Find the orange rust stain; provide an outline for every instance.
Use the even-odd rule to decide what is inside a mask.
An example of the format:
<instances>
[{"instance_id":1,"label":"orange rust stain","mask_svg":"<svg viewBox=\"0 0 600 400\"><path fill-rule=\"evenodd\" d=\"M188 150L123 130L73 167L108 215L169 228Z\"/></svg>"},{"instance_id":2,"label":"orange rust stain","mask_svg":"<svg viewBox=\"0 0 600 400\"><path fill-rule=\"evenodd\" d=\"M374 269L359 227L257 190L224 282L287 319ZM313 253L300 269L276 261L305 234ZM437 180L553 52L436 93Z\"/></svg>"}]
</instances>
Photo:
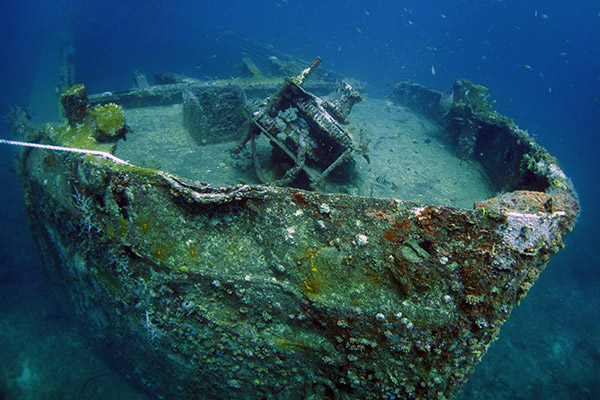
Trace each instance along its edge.
<instances>
[{"instance_id":1,"label":"orange rust stain","mask_svg":"<svg viewBox=\"0 0 600 400\"><path fill-rule=\"evenodd\" d=\"M305 195L297 191L294 191L291 197L292 202L297 205L304 208L309 207L309 204L307 200Z\"/></svg>"},{"instance_id":2,"label":"orange rust stain","mask_svg":"<svg viewBox=\"0 0 600 400\"><path fill-rule=\"evenodd\" d=\"M389 241L391 242L397 240L397 235L394 228L390 228L384 232L383 240Z\"/></svg>"},{"instance_id":3,"label":"orange rust stain","mask_svg":"<svg viewBox=\"0 0 600 400\"><path fill-rule=\"evenodd\" d=\"M397 220L390 224L393 226L384 232L383 240L391 242L402 242L407 239L409 230L410 232L413 228L410 219L405 219L401 220Z\"/></svg>"},{"instance_id":4,"label":"orange rust stain","mask_svg":"<svg viewBox=\"0 0 600 400\"><path fill-rule=\"evenodd\" d=\"M392 217L386 210L380 209L373 209L368 212L368 213L373 219L378 220L388 220L388 221L392 219Z\"/></svg>"}]
</instances>

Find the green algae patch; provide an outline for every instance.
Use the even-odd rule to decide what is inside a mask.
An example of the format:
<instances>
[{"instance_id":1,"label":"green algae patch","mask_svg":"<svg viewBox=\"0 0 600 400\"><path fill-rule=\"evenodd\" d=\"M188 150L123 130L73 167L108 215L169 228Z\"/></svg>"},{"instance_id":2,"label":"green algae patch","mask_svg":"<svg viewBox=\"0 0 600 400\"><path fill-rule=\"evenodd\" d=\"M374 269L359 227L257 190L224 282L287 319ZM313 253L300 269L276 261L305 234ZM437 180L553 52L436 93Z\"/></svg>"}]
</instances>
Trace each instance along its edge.
<instances>
[{"instance_id":1,"label":"green algae patch","mask_svg":"<svg viewBox=\"0 0 600 400\"><path fill-rule=\"evenodd\" d=\"M123 138L129 130L126 124L123 110L119 105L112 103L104 105L97 105L87 110L88 114L93 118L92 124L94 129L93 137L100 142L113 142Z\"/></svg>"},{"instance_id":2,"label":"green algae patch","mask_svg":"<svg viewBox=\"0 0 600 400\"><path fill-rule=\"evenodd\" d=\"M49 125L45 129L47 136L54 142L65 146L90 150L96 150L110 152L114 151L114 145L104 146L103 143L114 143L124 138L129 129L125 122L123 109L119 105L112 103L88 107L88 99L84 85L80 84L64 89L61 95L61 103L68 122L63 126L54 127Z\"/></svg>"},{"instance_id":3,"label":"green algae patch","mask_svg":"<svg viewBox=\"0 0 600 400\"><path fill-rule=\"evenodd\" d=\"M76 125L67 124L56 126L47 125L44 129L45 136L49 138L52 143L67 147L81 149L99 151L110 153L114 152L115 144L113 143L99 143L94 137L94 132L90 125L91 125L90 121L86 119L83 124Z\"/></svg>"}]
</instances>

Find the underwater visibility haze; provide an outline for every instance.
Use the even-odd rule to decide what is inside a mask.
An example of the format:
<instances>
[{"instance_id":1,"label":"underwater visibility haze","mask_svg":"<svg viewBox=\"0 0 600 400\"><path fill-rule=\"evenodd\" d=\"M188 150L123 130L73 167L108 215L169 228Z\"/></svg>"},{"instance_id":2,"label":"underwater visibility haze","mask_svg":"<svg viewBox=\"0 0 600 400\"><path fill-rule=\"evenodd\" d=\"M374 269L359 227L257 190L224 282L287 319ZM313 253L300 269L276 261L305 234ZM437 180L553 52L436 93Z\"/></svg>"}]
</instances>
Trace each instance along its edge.
<instances>
[{"instance_id":1,"label":"underwater visibility haze","mask_svg":"<svg viewBox=\"0 0 600 400\"><path fill-rule=\"evenodd\" d=\"M478 268L504 250L482 238L498 226L502 211L517 221L523 215L506 211L520 201L545 201L543 211L562 215L561 204L541 197L568 190L575 200L577 224L541 275L531 274L512 298L524 296L505 324L455 399L600 399L600 264L597 228L600 223L600 138L600 3L556 0L344 1L291 0L255 1L30 1L4 5L0 23L2 115L0 139L11 140L14 118L50 136L54 145L66 137L61 128L44 128L45 123L67 126L59 107L60 94L77 100L85 84L84 118L69 114L70 100L62 101L70 123L83 139L67 139L59 144L108 152L141 168L122 164L131 177L104 168L107 159L88 169L81 160L66 168L73 176L67 182L53 170L62 168L60 156L22 162L23 149L0 143L0 245L0 399L153 399L166 393L161 388L179 384L167 374L155 380L167 336L182 338L200 332L195 325L170 324L158 314L160 298L177 297L162 310L221 334L223 343L237 335L275 344L283 354L306 354L286 363L264 347L231 350L208 334L200 348L212 351L191 361L219 365L220 357L240 360L239 376L220 381L234 399L250 387L271 386L261 375L244 376L246 362L256 371L281 369L300 382L312 374L301 367L317 358L323 367L345 365L351 371L334 386L326 380L311 383L298 398L345 398L364 382L378 381L380 371L362 369L361 351L379 358L386 342L404 348L394 330L400 325L405 338L426 322L413 317L409 298L428 298L438 287L428 281L436 272L416 272L406 265L429 265L438 257L441 276L452 280L454 260L463 256L452 241L459 237L464 248L484 242L486 255L476 259ZM512 132L525 132L548 153L518 133L515 146L531 145L537 157L527 167L548 173L541 190L530 176L518 178L541 196L512 198L517 163L490 173L501 157L514 157L479 144L499 144L462 133L450 140L448 130L478 129L487 122ZM86 306L100 301L91 294L75 306L66 302L63 276L44 265L43 255L55 254L82 283L81 291L93 288L77 243L93 239L84 250L111 265L109 273L94 275L101 287L119 292L111 311ZM194 290L224 293L219 306L190 294L190 282L175 279L148 301L133 300L140 290L177 263L177 274L184 277L203 256L214 260ZM337 101L332 92L342 76L353 86L337 92L349 104L332 128L303 106ZM249 132L231 157L232 142L205 136L207 108L226 136L242 126ZM416 398L430 389L385 376L402 390L381 389L382 398ZM538 257L519 240L542 242L543 237L528 237L528 220L519 234L505 233L525 264ZM549 230L550 257L563 243L559 236L569 231L571 222L544 221L535 226ZM405 353L413 361L431 350L431 360L454 357L455 348L434 351L424 340ZM469 285L465 284L438 295L439 309L426 315L442 315ZM346 338L340 333L352 328L352 318L343 318L345 293L353 299L356 328L364 339ZM296 188L343 194L339 197L290 189L251 189L264 181L285 182ZM378 302L386 312L372 312L373 323L385 339L366 339L373 330L362 325L361 312L375 310ZM452 374L433 363L420 379L434 386ZM487 294L467 294L460 314L474 316ZM110 326L110 317L134 308L137 327ZM388 280L403 301L402 312L390 312L396 299L374 289ZM249 260L238 281L225 279L229 260ZM159 104L142 107L143 93L160 82ZM270 64L294 80L286 87L267 70ZM140 344L136 353L125 347L103 348L97 341ZM284 231L281 242L261 227L265 220ZM271 292L263 310L253 315L252 300ZM497 327L474 317L473 335ZM183 344L171 365L179 365L192 351ZM131 368L137 362L158 362L144 374ZM433 234L435 224L449 224L457 233ZM415 112L417 94L436 100ZM150 207L162 204L164 192L173 197L174 209ZM373 261L367 272L353 271L359 259ZM118 243L129 264L113 255L110 243ZM195 398L219 398L209 385ZM257 106L266 94L280 94L280 100ZM332 343L313 337L312 329L332 335ZM487 87L495 114L485 102L475 104L474 94L485 100ZM349 351L342 364L336 346L342 341ZM32 228L43 240L33 241L28 218L44 228ZM307 328L308 309L322 317ZM139 263L151 272L120 271ZM328 175L330 163L350 173ZM332 278L335 265L344 265L349 270ZM305 78L311 96L294 85ZM261 262L272 277L258 279ZM315 139L315 128L336 140ZM296 249L294 254L279 252L280 243ZM318 157L295 169L288 163ZM66 236L61 240L52 225L63 226ZM343 223L352 220L354 231L344 232ZM322 146L332 158L323 166ZM338 236L316 243L330 230ZM270 387L254 397L269 399ZM374 234L380 227L382 239L378 248ZM192 223L206 227L203 234L194 231ZM260 234L244 238L244 228ZM313 63L310 77L300 74ZM191 82L201 89L180 89ZM340 109L324 105L333 116ZM316 218L305 227L303 217ZM435 241L448 238L447 248ZM102 184L111 190L100 196Z\"/></svg>"}]
</instances>

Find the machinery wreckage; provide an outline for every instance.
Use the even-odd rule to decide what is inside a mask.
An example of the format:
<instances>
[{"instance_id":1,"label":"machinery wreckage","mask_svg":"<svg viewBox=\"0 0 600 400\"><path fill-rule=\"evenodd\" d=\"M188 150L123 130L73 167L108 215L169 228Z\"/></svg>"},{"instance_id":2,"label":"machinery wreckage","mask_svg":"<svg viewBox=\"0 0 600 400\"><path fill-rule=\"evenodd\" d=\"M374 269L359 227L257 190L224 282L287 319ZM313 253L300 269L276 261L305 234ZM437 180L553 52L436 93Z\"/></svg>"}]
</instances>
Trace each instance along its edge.
<instances>
[{"instance_id":1,"label":"machinery wreckage","mask_svg":"<svg viewBox=\"0 0 600 400\"><path fill-rule=\"evenodd\" d=\"M239 153L249 140L252 144L252 156L256 174L262 183L286 186L295 182L295 186L302 185L301 180L307 181L305 185L314 189L336 169L349 169L344 164L350 163L352 154L360 151L367 159L365 138L355 139L349 131L344 129L341 124L348 124L347 117L353 105L362 99L360 94L343 80L337 90L325 98L320 98L302 89L302 84L320 63L319 57L296 78L287 80L276 95L256 110L244 126L247 132L233 153ZM267 136L273 146L272 158L277 166L285 168L285 172L278 179L270 180L266 178L256 153L255 138L261 133Z\"/></svg>"},{"instance_id":2,"label":"machinery wreckage","mask_svg":"<svg viewBox=\"0 0 600 400\"><path fill-rule=\"evenodd\" d=\"M161 398L298 399L449 399L458 393L514 308L537 279L550 258L563 244L563 236L573 229L579 210L575 190L555 159L509 119L492 110L486 88L458 79L446 94L408 82L397 85L387 100L430 118L444 128L448 142L460 158L479 163L500 195L477 203L470 209L321 191L327 180L351 179L355 154L368 158L365 135L343 128L353 105L362 98L349 82L314 82L314 90L336 90L319 98L304 83L319 63L318 59L298 76L280 81L264 78L250 59L244 61L254 79L226 83L176 79L151 87L141 73L136 75L137 88L123 93L107 93L88 97L82 84L61 92L67 123L33 128L22 113L15 112L15 137L23 142L19 160L27 210L43 265L72 308L111 357L137 381ZM261 183L218 186L187 179L159 169L143 168L114 157L115 146L129 133L122 109L183 103L183 125L199 145L228 141L238 155L250 143L253 167ZM246 94L262 90L276 93L246 110ZM271 149L269 168L262 167L259 145L258 139L267 139Z\"/></svg>"}]
</instances>

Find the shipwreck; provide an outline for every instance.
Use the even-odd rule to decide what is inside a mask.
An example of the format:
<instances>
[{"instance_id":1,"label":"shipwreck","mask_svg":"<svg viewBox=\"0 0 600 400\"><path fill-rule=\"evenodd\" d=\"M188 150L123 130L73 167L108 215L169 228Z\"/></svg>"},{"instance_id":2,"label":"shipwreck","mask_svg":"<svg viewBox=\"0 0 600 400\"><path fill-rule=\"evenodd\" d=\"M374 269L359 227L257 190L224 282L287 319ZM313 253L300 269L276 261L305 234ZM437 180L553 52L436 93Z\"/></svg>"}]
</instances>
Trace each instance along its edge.
<instances>
[{"instance_id":1,"label":"shipwreck","mask_svg":"<svg viewBox=\"0 0 600 400\"><path fill-rule=\"evenodd\" d=\"M449 399L458 393L518 302L522 300L575 224L579 210L577 194L556 159L509 119L493 110L486 88L461 79L445 94L410 82L397 84L386 100L362 98L365 85L328 72L319 73L318 61L299 67L270 56L262 66L247 57L242 61L246 72L239 79L203 81L172 74L160 74L152 87L142 72L135 71L135 89L87 96L84 85L65 84L61 97L65 121L34 128L23 110L14 111L14 141L2 141L19 145L18 162L30 224L46 272L75 315L89 328L90 335L131 377L160 398L199 399ZM374 120L356 124L352 116L362 108L365 116L384 109ZM434 172L457 169L456 178L436 178ZM423 149L427 149L428 162L422 164ZM476 180L484 189L467 187Z\"/></svg>"}]
</instances>

